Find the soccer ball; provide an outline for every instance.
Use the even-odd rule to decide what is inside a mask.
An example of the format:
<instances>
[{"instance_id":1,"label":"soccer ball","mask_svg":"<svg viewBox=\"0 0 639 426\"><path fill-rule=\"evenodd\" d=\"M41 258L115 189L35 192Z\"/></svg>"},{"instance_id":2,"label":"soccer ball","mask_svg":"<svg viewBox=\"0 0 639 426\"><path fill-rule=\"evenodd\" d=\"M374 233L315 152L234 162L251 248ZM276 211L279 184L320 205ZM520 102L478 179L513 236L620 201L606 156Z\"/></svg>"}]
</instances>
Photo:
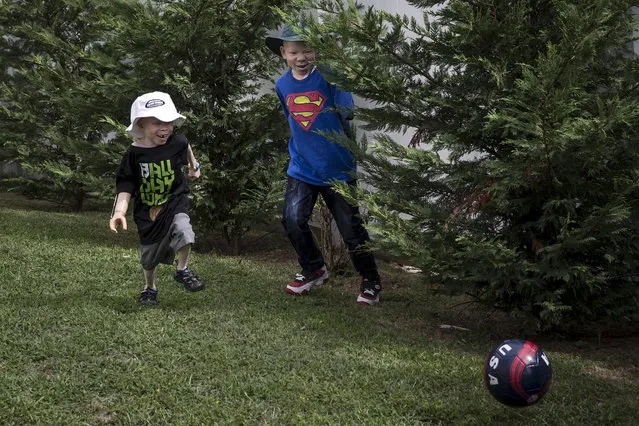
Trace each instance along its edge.
<instances>
[{"instance_id":1,"label":"soccer ball","mask_svg":"<svg viewBox=\"0 0 639 426\"><path fill-rule=\"evenodd\" d=\"M484 381L491 395L504 404L515 407L522 407L534 404L544 396L550 387L552 378L552 371L549 359L541 348L532 342L524 340L505 340L493 349L487 356L484 367Z\"/></svg>"}]
</instances>

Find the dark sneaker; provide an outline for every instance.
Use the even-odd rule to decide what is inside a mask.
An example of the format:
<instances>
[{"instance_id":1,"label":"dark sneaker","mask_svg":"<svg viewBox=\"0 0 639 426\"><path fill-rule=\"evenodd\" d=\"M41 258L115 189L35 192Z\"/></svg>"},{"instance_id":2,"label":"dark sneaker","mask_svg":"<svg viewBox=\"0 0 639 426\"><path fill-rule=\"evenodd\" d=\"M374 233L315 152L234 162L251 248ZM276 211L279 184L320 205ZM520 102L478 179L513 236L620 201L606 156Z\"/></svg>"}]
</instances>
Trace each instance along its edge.
<instances>
[{"instance_id":1,"label":"dark sneaker","mask_svg":"<svg viewBox=\"0 0 639 426\"><path fill-rule=\"evenodd\" d=\"M174 277L175 281L182 284L186 290L193 292L199 291L204 288L204 284L197 274L193 271L188 268L181 271L179 270L175 272Z\"/></svg>"},{"instance_id":2,"label":"dark sneaker","mask_svg":"<svg viewBox=\"0 0 639 426\"><path fill-rule=\"evenodd\" d=\"M146 288L140 294L138 298L138 300L140 304L149 306L158 304L158 300L157 297L158 293L157 289L154 290Z\"/></svg>"},{"instance_id":3,"label":"dark sneaker","mask_svg":"<svg viewBox=\"0 0 639 426\"><path fill-rule=\"evenodd\" d=\"M297 274L295 280L287 284L286 291L291 294L298 295L303 295L308 293L313 286L319 286L325 283L328 279L329 275L325 265L314 271L302 271L301 273Z\"/></svg>"},{"instance_id":4,"label":"dark sneaker","mask_svg":"<svg viewBox=\"0 0 639 426\"><path fill-rule=\"evenodd\" d=\"M380 282L379 277L375 278L363 278L361 286L362 289L360 293L357 298L357 303L362 304L373 305L379 303L380 298L381 286Z\"/></svg>"}]
</instances>

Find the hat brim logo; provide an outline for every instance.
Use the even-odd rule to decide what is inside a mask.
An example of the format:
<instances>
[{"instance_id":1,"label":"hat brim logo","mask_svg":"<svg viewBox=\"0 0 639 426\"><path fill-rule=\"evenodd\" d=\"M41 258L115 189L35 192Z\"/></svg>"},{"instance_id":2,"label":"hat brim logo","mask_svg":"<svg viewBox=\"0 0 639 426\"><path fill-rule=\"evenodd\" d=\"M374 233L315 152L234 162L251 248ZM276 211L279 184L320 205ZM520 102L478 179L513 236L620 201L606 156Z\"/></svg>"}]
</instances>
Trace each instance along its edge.
<instances>
[{"instance_id":1,"label":"hat brim logo","mask_svg":"<svg viewBox=\"0 0 639 426\"><path fill-rule=\"evenodd\" d=\"M165 105L165 103L163 100L159 99L154 99L147 101L147 103L145 104L145 108L150 108L159 107Z\"/></svg>"}]
</instances>

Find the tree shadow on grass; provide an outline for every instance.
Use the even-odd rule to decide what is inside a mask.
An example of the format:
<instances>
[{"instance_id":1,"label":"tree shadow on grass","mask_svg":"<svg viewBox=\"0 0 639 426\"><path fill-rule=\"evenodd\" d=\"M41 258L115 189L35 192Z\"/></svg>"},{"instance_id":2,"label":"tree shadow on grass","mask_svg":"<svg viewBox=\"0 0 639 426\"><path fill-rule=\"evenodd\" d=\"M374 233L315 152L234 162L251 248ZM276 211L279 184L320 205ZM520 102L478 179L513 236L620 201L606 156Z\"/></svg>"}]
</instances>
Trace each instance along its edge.
<instances>
[{"instance_id":1,"label":"tree shadow on grass","mask_svg":"<svg viewBox=\"0 0 639 426\"><path fill-rule=\"evenodd\" d=\"M108 214L96 213L73 213L51 212L45 215L38 211L32 211L8 209L2 209L3 222L0 226L0 232L10 232L17 237L21 237L27 240L57 240L73 244L86 243L107 246L132 247L139 245L137 234L134 223L129 223L130 230L116 234L110 231L108 227ZM90 226L86 226L86 222L90 222ZM82 222L82 226L77 225Z\"/></svg>"},{"instance_id":2,"label":"tree shadow on grass","mask_svg":"<svg viewBox=\"0 0 639 426\"><path fill-rule=\"evenodd\" d=\"M419 282L395 277L383 271L388 287L381 306L369 307L354 304L360 280L354 275L341 277L303 297L295 297L284 293L282 284L287 277L287 269L265 264L258 278L255 271L261 268L256 262L242 259L209 259L197 258L198 267L210 286L202 292L188 293L164 276L165 268L160 279L160 305L152 308L141 306L136 301L137 289L121 287L99 290L99 280L91 283L87 292L71 289L55 294L26 293L20 297L2 297L0 305L13 305L18 311L27 313L49 308L52 315L84 308L94 309L95 315L112 315L124 326L153 318L148 327L168 327L162 321L166 317L197 327L201 339L215 342L218 327L231 335L225 342L236 346L237 360L227 361L231 367L240 365L244 345L264 346L262 362L270 368L280 368L294 362L303 367L294 372L301 381L294 386L303 386L305 381L321 393L313 397L344 410L352 409L347 398L336 400L329 392L332 388L344 393L349 386L372 390L371 399L397 408L401 414L422 416L424 420L461 421L458 417L448 418L451 403L445 401L466 395L470 398L482 398L495 404L494 410L480 410L476 404L456 401L472 415L482 418L490 415L494 424L513 422L513 415L491 400L481 383L483 360L489 348L504 336L483 329L489 323L479 321L473 326L469 321L480 312L466 312L467 318L459 323L472 327L469 331L439 329L442 320L453 320L456 316L441 306L446 300L428 293ZM639 371L630 367L638 361L636 351L603 354L586 348L577 350L568 343L536 339L549 354L556 369L557 382L541 406L566 413L577 413L590 402L607 404L605 393L624 394L639 380ZM469 357L477 361L475 367L452 371L447 369L451 357ZM566 388L603 389L573 402L575 392ZM285 344L294 340L304 341L309 353L301 353L300 346L293 350ZM597 365L580 368L579 359L598 361ZM528 416L543 418L543 410L529 411ZM344 356L349 359L348 366L339 367ZM396 387L401 387L403 399L395 395ZM431 406L423 401L442 401ZM259 382L250 382L245 386L259 386ZM246 288L237 285L245 279ZM262 364L248 363L249 367Z\"/></svg>"},{"instance_id":3,"label":"tree shadow on grass","mask_svg":"<svg viewBox=\"0 0 639 426\"><path fill-rule=\"evenodd\" d=\"M11 206L11 208L34 211L49 212L65 212L70 213L75 211L69 203L61 202L57 202L50 200L34 198L23 195L17 192L8 191L0 185L0 205L5 206ZM112 205L110 201L101 200L94 198L85 200L83 212L108 212Z\"/></svg>"},{"instance_id":4,"label":"tree shadow on grass","mask_svg":"<svg viewBox=\"0 0 639 426\"><path fill-rule=\"evenodd\" d=\"M449 346L483 358L492 348L505 339L516 338L531 340L542 346L546 351L571 354L602 363L602 367L612 370L625 369L628 376L639 380L639 335L620 339L604 339L595 345L593 340L570 341L557 336L540 334L529 328L529 322L522 317L497 313L480 305L466 303L467 299L435 294L416 275L394 271L386 264L380 263L384 287L381 305L372 307L358 305L354 302L359 291L360 277L352 271L340 277L332 276L330 281L322 287L313 288L309 296L296 297L284 293L284 284L288 278L286 265L273 272L271 262L239 258L235 260L210 258L206 268L200 270L211 283L207 295L201 298L184 298L173 292L170 308L185 311L204 311L208 309L243 310L261 315L264 311L279 320L302 324L304 318L308 318L312 331L329 339L347 340L350 333L365 335L377 334L399 345L413 345L417 342ZM250 272L261 268L266 272L258 277ZM246 282L245 288L238 288L234 282ZM442 328L443 324L463 328Z\"/></svg>"},{"instance_id":5,"label":"tree shadow on grass","mask_svg":"<svg viewBox=\"0 0 639 426\"><path fill-rule=\"evenodd\" d=\"M381 306L363 307L355 305L355 298L359 290L359 278L353 274L333 279L327 286L313 290L309 297L296 298L284 293L283 286L292 277L290 251L286 255L286 264L273 271L278 259L253 256L249 259L238 258L221 262L201 256L200 263L207 262L199 273L211 282L203 294L184 294L180 288L165 291L166 283L161 282L160 305L155 309L162 312L196 316L214 309L231 316L242 311L249 317L267 314L273 320L305 326L304 333L313 333L319 341L346 344L353 338L365 343L369 337L386 340L390 346L411 348L421 345L439 345L483 358L491 348L506 338L526 338L540 344L546 351L599 362L601 368L594 368L588 374L598 380L639 380L639 360L636 349L639 345L639 338L605 339L596 342L591 339L572 342L554 337L536 334L526 322L514 316L496 315L479 307L464 304L463 300L434 295L427 286L413 276L393 274L383 266L384 291ZM92 244L99 246L137 248L137 236L134 228L123 234L113 234L107 229L106 214L51 212L47 215L4 207L0 231L8 231L26 240L40 239L55 240L73 245ZM100 312L112 312L128 315L147 310L135 301L140 288L99 292L93 289L101 286L100 277L96 277L91 290L43 296L29 293L0 299L0 303L14 305L26 310L46 306L57 309L97 305ZM441 329L440 325L455 325L469 330ZM256 264L272 272L261 274Z\"/></svg>"}]
</instances>

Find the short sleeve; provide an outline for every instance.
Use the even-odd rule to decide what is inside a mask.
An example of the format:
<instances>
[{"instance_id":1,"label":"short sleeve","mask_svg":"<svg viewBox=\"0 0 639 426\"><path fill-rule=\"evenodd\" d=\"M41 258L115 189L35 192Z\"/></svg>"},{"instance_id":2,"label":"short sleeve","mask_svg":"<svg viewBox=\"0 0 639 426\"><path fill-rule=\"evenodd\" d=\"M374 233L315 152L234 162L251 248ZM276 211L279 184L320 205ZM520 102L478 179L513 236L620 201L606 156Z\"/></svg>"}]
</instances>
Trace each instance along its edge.
<instances>
[{"instance_id":1,"label":"short sleeve","mask_svg":"<svg viewBox=\"0 0 639 426\"><path fill-rule=\"evenodd\" d=\"M282 94L276 84L275 91L280 102L282 106L282 109L286 118L287 120L289 116L289 112L287 108L285 100Z\"/></svg>"},{"instance_id":2,"label":"short sleeve","mask_svg":"<svg viewBox=\"0 0 639 426\"><path fill-rule=\"evenodd\" d=\"M327 82L333 101L342 121L354 119L354 100L352 95L350 92L346 92L339 89L336 84L330 82L333 81L339 81L337 74L330 68L326 66L318 66L319 69L325 81Z\"/></svg>"},{"instance_id":3,"label":"short sleeve","mask_svg":"<svg viewBox=\"0 0 639 426\"><path fill-rule=\"evenodd\" d=\"M134 153L129 149L125 154L120 164L120 166L116 175L116 193L127 192L133 195L136 187L134 173Z\"/></svg>"},{"instance_id":4,"label":"short sleeve","mask_svg":"<svg viewBox=\"0 0 639 426\"><path fill-rule=\"evenodd\" d=\"M173 139L171 143L175 143L178 147L179 157L183 164L188 164L188 148L189 144L188 140L186 136L181 134L174 134Z\"/></svg>"},{"instance_id":5,"label":"short sleeve","mask_svg":"<svg viewBox=\"0 0 639 426\"><path fill-rule=\"evenodd\" d=\"M334 89L334 101L340 115L343 120L352 120L354 116L353 112L354 108L354 102L353 97L351 93L342 91L335 86L331 85Z\"/></svg>"}]
</instances>

